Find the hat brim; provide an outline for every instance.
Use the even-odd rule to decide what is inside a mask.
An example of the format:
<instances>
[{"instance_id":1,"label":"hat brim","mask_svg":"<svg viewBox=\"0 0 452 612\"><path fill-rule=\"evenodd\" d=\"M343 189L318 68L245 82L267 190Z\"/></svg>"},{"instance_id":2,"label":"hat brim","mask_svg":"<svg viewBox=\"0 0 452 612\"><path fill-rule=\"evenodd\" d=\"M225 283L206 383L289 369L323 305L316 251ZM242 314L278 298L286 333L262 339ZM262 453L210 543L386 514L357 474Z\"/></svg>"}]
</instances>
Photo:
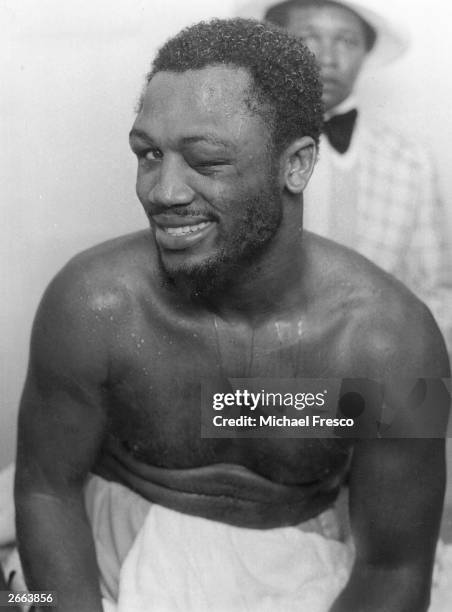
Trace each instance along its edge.
<instances>
[{"instance_id":1,"label":"hat brim","mask_svg":"<svg viewBox=\"0 0 452 612\"><path fill-rule=\"evenodd\" d=\"M402 25L392 18L388 19L369 8L357 2L346 0L332 0L335 2L351 10L357 14L365 21L376 31L377 37L375 44L371 52L369 53L368 62L374 65L385 65L395 60L405 53L409 46L410 42L410 37L408 31ZM267 9L278 3L278 0L240 0L236 3L236 7L237 16L257 19L262 20Z\"/></svg>"}]
</instances>

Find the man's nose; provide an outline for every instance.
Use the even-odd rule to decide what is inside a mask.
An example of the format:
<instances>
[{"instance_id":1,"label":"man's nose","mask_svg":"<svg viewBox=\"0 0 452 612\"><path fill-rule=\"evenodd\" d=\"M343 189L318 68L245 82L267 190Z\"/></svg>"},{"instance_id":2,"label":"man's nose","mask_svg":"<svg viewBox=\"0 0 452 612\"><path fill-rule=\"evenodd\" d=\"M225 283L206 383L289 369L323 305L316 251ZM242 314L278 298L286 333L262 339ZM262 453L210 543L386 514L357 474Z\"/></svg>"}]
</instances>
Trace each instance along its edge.
<instances>
[{"instance_id":1,"label":"man's nose","mask_svg":"<svg viewBox=\"0 0 452 612\"><path fill-rule=\"evenodd\" d=\"M336 66L338 61L337 54L337 49L334 41L327 39L322 39L318 42L316 50L315 49L314 53L321 68L327 68Z\"/></svg>"},{"instance_id":2,"label":"man's nose","mask_svg":"<svg viewBox=\"0 0 452 612\"><path fill-rule=\"evenodd\" d=\"M191 187L186 182L182 165L177 160L164 158L157 173L156 179L149 191L148 196L148 201L152 204L164 207L168 207L189 204L193 201L195 193Z\"/></svg>"}]
</instances>

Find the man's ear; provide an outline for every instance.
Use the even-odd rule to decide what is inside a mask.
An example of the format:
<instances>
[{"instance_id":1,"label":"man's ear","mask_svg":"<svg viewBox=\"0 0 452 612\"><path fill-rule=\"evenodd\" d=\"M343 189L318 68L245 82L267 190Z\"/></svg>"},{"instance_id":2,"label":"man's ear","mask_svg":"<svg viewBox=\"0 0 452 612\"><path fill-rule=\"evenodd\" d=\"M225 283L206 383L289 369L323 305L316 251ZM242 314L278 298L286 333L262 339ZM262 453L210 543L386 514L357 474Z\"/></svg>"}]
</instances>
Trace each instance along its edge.
<instances>
[{"instance_id":1,"label":"man's ear","mask_svg":"<svg viewBox=\"0 0 452 612\"><path fill-rule=\"evenodd\" d=\"M313 171L317 158L317 146L313 138L309 136L305 136L291 143L287 148L284 154L284 186L291 194L298 194L302 192L307 185Z\"/></svg>"}]
</instances>

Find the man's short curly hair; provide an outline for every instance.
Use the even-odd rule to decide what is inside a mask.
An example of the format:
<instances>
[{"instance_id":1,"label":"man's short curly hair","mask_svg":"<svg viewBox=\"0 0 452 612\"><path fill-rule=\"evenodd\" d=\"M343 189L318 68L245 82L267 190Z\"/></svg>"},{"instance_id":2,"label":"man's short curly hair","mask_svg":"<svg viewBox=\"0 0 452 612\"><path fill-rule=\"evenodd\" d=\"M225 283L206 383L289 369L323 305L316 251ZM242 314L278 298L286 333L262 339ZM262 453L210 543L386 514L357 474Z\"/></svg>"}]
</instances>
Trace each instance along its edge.
<instances>
[{"instance_id":1,"label":"man's short curly hair","mask_svg":"<svg viewBox=\"0 0 452 612\"><path fill-rule=\"evenodd\" d=\"M178 35L167 41L159 51L146 78L147 85L155 74L162 71L181 72L200 69L210 66L231 66L247 70L251 77L251 87L244 101L250 111L260 114L268 125L274 147L278 151L298 137L311 136L317 143L322 125L323 107L321 100L322 88L314 57L300 40L276 26L252 20L236 18L225 20L216 19L208 22L201 22L182 30Z\"/></svg>"}]
</instances>

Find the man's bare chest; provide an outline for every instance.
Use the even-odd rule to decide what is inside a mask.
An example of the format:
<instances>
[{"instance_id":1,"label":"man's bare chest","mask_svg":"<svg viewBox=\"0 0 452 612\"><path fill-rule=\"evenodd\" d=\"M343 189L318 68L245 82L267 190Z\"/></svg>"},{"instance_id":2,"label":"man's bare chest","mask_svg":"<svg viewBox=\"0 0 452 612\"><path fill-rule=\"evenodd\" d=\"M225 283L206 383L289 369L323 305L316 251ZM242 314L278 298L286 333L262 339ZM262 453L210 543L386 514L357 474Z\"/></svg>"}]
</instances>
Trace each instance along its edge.
<instances>
[{"instance_id":1,"label":"man's bare chest","mask_svg":"<svg viewBox=\"0 0 452 612\"><path fill-rule=\"evenodd\" d=\"M326 363L319 345L314 355L312 340L303 338L299 324L276 324L271 331L238 329L228 335L217 323L210 326L179 329L174 333L161 328L158 333L131 331L112 367L108 396L110 432L119 439L139 458L151 464L180 468L222 462L239 463L273 479L285 482L305 482L324 477L345 460L348 451L335 441L259 439L250 440L246 438L210 439L201 437L201 409L203 384L208 381L209 388L223 389L228 378L287 378L323 376L333 369Z\"/></svg>"}]
</instances>

